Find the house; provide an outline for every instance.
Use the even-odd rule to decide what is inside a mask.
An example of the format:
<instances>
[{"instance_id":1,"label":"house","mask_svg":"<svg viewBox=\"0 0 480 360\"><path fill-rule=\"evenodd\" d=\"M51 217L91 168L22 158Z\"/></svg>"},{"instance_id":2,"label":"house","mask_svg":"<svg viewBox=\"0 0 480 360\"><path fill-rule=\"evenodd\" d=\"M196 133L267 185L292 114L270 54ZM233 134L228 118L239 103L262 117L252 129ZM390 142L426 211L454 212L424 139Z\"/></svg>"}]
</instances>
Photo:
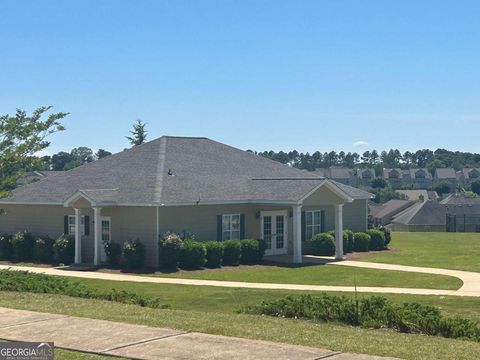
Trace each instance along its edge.
<instances>
[{"instance_id":1,"label":"house","mask_svg":"<svg viewBox=\"0 0 480 360\"><path fill-rule=\"evenodd\" d=\"M355 185L355 179L353 174L353 170L345 167L333 166L329 168L319 168L315 170L316 174L323 177L331 179L343 184L353 186Z\"/></svg>"},{"instance_id":2,"label":"house","mask_svg":"<svg viewBox=\"0 0 480 360\"><path fill-rule=\"evenodd\" d=\"M476 197L469 197L464 194L460 194L451 194L441 201L441 204L446 205L447 216L446 220L447 224L447 231L456 232L454 231L465 232L480 232L480 198Z\"/></svg>"},{"instance_id":3,"label":"house","mask_svg":"<svg viewBox=\"0 0 480 360\"><path fill-rule=\"evenodd\" d=\"M1 199L0 205L6 212L0 219L0 232L14 232L24 230L40 235L58 236L63 233L75 235L75 262L99 265L105 260L103 241L123 242L137 238L146 246L146 263L150 266L158 265L158 241L162 233L168 231L193 233L198 241L250 238L263 238L268 245L266 255L289 254L297 264L302 261L302 245L316 233L335 229L337 236L337 258L343 258L342 230L365 231L367 227L367 202L371 197L370 193L255 155L206 138L164 136L157 139L110 156L15 189L10 197Z\"/></svg>"},{"instance_id":4,"label":"house","mask_svg":"<svg viewBox=\"0 0 480 360\"><path fill-rule=\"evenodd\" d=\"M404 210L413 205L414 203L413 201L392 199L383 204L369 205L370 211L371 223L375 226L384 226L390 224L393 217L394 216Z\"/></svg>"},{"instance_id":5,"label":"house","mask_svg":"<svg viewBox=\"0 0 480 360\"><path fill-rule=\"evenodd\" d=\"M463 169L457 173L459 182L464 186L468 186L474 181L478 179L480 179L480 168L465 168Z\"/></svg>"},{"instance_id":6,"label":"house","mask_svg":"<svg viewBox=\"0 0 480 360\"><path fill-rule=\"evenodd\" d=\"M419 202L394 216L392 220L392 231L398 231L415 232L419 231L424 232L428 231L441 232L446 231L446 215L447 213L445 205L438 203L440 202L428 200L424 202Z\"/></svg>"},{"instance_id":7,"label":"house","mask_svg":"<svg viewBox=\"0 0 480 360\"><path fill-rule=\"evenodd\" d=\"M424 168L413 168L409 169L391 168L385 168L383 171L383 175L386 180L390 182L391 186L396 189L403 187L407 187L415 189L426 189L432 186L432 176L428 169Z\"/></svg>"},{"instance_id":8,"label":"house","mask_svg":"<svg viewBox=\"0 0 480 360\"><path fill-rule=\"evenodd\" d=\"M450 189L453 190L456 186L458 182L457 178L457 174L453 168L439 168L435 169L433 180L434 184L445 183L449 184L450 185Z\"/></svg>"},{"instance_id":9,"label":"house","mask_svg":"<svg viewBox=\"0 0 480 360\"><path fill-rule=\"evenodd\" d=\"M21 177L16 181L16 184L20 186L23 185L37 181L48 176L52 176L56 175L62 172L58 171L44 170L40 171L36 170L38 171L31 171L27 172Z\"/></svg>"},{"instance_id":10,"label":"house","mask_svg":"<svg viewBox=\"0 0 480 360\"><path fill-rule=\"evenodd\" d=\"M374 178L375 180L375 170L371 168L367 168L365 169L358 169L357 171L357 175L358 183L359 185L367 187L371 186L371 183Z\"/></svg>"},{"instance_id":11,"label":"house","mask_svg":"<svg viewBox=\"0 0 480 360\"><path fill-rule=\"evenodd\" d=\"M406 200L415 201L425 201L431 199L427 190L396 190L396 192L405 196Z\"/></svg>"}]
</instances>

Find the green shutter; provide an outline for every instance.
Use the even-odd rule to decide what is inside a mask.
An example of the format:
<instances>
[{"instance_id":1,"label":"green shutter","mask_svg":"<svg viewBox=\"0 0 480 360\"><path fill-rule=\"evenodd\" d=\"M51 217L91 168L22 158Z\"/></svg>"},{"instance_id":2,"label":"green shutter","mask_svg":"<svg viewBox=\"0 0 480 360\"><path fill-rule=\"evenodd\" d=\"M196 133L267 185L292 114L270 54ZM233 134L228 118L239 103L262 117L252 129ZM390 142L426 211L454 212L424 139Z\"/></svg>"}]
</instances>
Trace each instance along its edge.
<instances>
[{"instance_id":1,"label":"green shutter","mask_svg":"<svg viewBox=\"0 0 480 360\"><path fill-rule=\"evenodd\" d=\"M321 232L325 232L325 212L323 209L321 212Z\"/></svg>"},{"instance_id":2,"label":"green shutter","mask_svg":"<svg viewBox=\"0 0 480 360\"><path fill-rule=\"evenodd\" d=\"M222 215L217 215L217 241L222 241Z\"/></svg>"},{"instance_id":3,"label":"green shutter","mask_svg":"<svg viewBox=\"0 0 480 360\"><path fill-rule=\"evenodd\" d=\"M244 214L240 214L240 239L245 239L245 216Z\"/></svg>"},{"instance_id":4,"label":"green shutter","mask_svg":"<svg viewBox=\"0 0 480 360\"><path fill-rule=\"evenodd\" d=\"M305 212L301 212L301 234L302 241L305 241L306 235L306 221Z\"/></svg>"},{"instance_id":5,"label":"green shutter","mask_svg":"<svg viewBox=\"0 0 480 360\"><path fill-rule=\"evenodd\" d=\"M89 216L84 216L85 235L85 236L89 236L90 234L90 227Z\"/></svg>"},{"instance_id":6,"label":"green shutter","mask_svg":"<svg viewBox=\"0 0 480 360\"><path fill-rule=\"evenodd\" d=\"M68 215L64 215L64 234L66 235L70 234L68 233L69 227L69 217Z\"/></svg>"}]
</instances>

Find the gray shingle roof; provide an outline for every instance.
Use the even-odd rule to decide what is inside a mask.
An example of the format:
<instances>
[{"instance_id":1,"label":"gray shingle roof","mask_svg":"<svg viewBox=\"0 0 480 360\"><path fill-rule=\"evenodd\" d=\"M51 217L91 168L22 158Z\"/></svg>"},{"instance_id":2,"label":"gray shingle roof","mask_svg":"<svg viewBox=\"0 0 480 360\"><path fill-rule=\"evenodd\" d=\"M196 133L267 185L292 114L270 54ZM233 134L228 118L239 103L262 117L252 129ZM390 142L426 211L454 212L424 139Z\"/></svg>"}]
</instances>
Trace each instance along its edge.
<instances>
[{"instance_id":1,"label":"gray shingle roof","mask_svg":"<svg viewBox=\"0 0 480 360\"><path fill-rule=\"evenodd\" d=\"M380 218L387 217L385 216L390 216L399 212L414 204L412 201L404 200L393 199L388 201L381 205L381 209L375 209L373 217Z\"/></svg>"},{"instance_id":2,"label":"gray shingle roof","mask_svg":"<svg viewBox=\"0 0 480 360\"><path fill-rule=\"evenodd\" d=\"M435 175L437 179L456 179L456 173L454 169L452 168L437 168L435 171Z\"/></svg>"},{"instance_id":3,"label":"gray shingle roof","mask_svg":"<svg viewBox=\"0 0 480 360\"><path fill-rule=\"evenodd\" d=\"M68 198L79 191L99 202L112 202L125 205L157 205L190 204L202 202L255 201L265 200L284 201L297 201L326 180L314 173L296 169L242 150L204 138L171 137L165 136L149 142L51 177L47 177L39 181L14 190L12 196L1 202L20 203L62 203ZM363 199L370 198L372 194L332 181L330 182L354 199Z\"/></svg>"},{"instance_id":4,"label":"gray shingle roof","mask_svg":"<svg viewBox=\"0 0 480 360\"><path fill-rule=\"evenodd\" d=\"M414 205L395 216L392 221L394 223L399 223L409 225L445 225L446 221L446 207L436 201L429 201L431 200L420 203Z\"/></svg>"}]
</instances>

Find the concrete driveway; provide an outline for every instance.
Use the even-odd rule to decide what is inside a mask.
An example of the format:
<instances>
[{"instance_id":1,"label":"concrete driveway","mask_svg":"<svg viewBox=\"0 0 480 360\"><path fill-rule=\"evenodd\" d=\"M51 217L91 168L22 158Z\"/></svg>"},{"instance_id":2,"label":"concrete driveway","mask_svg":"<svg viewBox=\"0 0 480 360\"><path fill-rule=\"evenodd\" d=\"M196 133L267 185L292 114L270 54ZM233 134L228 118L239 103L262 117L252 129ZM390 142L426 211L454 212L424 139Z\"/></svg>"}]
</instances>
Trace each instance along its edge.
<instances>
[{"instance_id":1,"label":"concrete driveway","mask_svg":"<svg viewBox=\"0 0 480 360\"><path fill-rule=\"evenodd\" d=\"M367 355L335 352L330 350L262 341L183 331L76 317L3 308L0 308L0 338L9 341L29 341L54 342L56 347L72 350L97 354L124 357L132 359L153 360L163 359L178 360L198 359L202 360L221 359L241 360L250 359L279 360L314 360L327 358L333 360L347 359L358 360L393 359Z\"/></svg>"}]
</instances>

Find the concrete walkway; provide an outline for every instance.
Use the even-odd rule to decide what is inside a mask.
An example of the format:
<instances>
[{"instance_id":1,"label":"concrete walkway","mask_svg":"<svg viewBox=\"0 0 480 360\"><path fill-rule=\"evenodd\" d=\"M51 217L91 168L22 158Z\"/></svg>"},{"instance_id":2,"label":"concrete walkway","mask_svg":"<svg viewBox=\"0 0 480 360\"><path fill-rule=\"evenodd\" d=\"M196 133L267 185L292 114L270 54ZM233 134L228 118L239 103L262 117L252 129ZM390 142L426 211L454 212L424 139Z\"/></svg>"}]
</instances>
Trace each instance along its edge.
<instances>
[{"instance_id":1,"label":"concrete walkway","mask_svg":"<svg viewBox=\"0 0 480 360\"><path fill-rule=\"evenodd\" d=\"M463 284L461 288L450 293L449 295L460 296L471 296L480 297L480 273L438 268L420 267L391 264L366 262L346 260L340 261L335 261L333 257L304 256L304 261L307 262L322 263L328 265L346 266L363 268L387 270L402 271L406 272L423 273L456 277L462 280Z\"/></svg>"},{"instance_id":2,"label":"concrete walkway","mask_svg":"<svg viewBox=\"0 0 480 360\"><path fill-rule=\"evenodd\" d=\"M186 332L169 329L152 327L54 314L0 308L0 338L9 341L29 341L54 342L55 346L60 348L103 355L117 356L132 359L152 360L165 359L175 360L198 359L228 359L303 360L329 359L334 360L368 360L393 359L367 355L335 352L330 350L262 341L191 332Z\"/></svg>"},{"instance_id":3,"label":"concrete walkway","mask_svg":"<svg viewBox=\"0 0 480 360\"><path fill-rule=\"evenodd\" d=\"M333 286L292 284L243 282L233 281L202 280L196 279L173 278L135 275L89 271L69 271L56 268L49 268L18 266L0 265L0 269L5 269L20 270L57 276L94 279L162 284L172 284L202 286L226 287L237 288L289 290L310 291L364 292L375 293L389 293L404 294L427 295L458 295L458 290L443 290L412 288L374 287ZM313 262L323 260L319 258L310 260ZM477 295L469 295L472 296L480 296L480 290Z\"/></svg>"}]
</instances>

